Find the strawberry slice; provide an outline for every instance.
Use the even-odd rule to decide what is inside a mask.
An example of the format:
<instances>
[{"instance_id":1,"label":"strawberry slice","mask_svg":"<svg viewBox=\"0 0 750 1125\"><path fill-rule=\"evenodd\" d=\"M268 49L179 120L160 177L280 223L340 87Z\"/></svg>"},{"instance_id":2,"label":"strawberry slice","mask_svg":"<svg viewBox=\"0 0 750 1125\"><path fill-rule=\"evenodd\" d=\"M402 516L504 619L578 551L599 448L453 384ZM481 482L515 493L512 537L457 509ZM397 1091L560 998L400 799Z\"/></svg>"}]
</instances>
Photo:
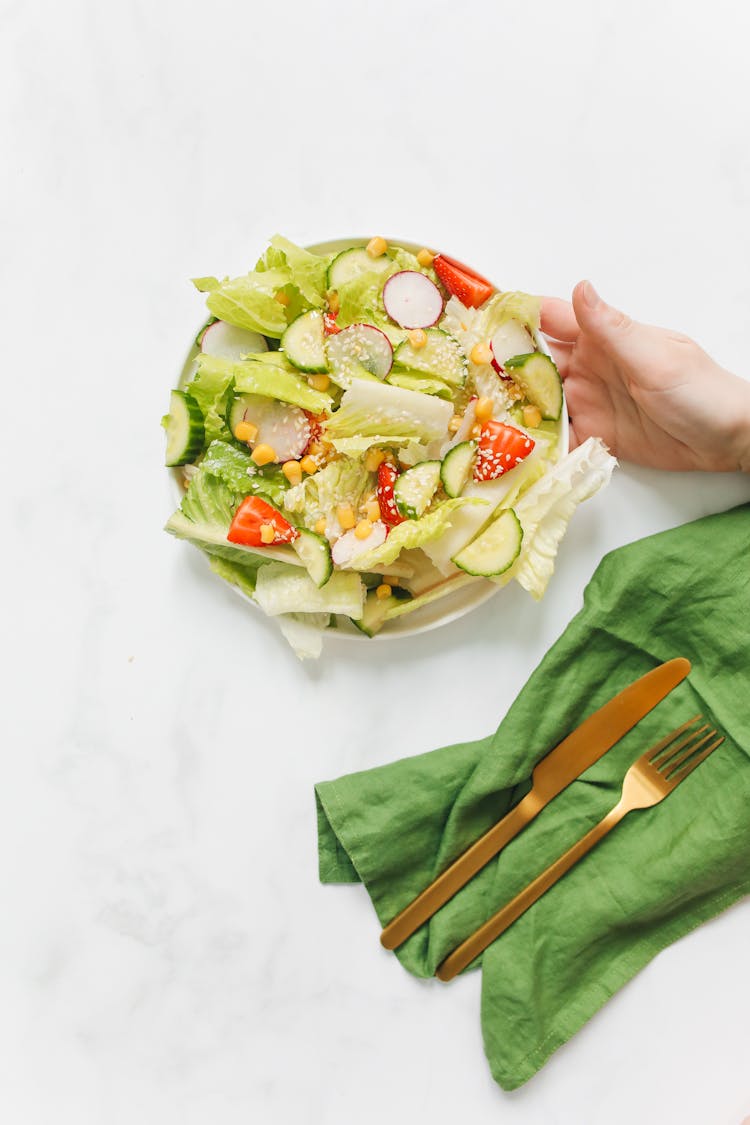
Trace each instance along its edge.
<instances>
[{"instance_id":1,"label":"strawberry slice","mask_svg":"<svg viewBox=\"0 0 750 1125\"><path fill-rule=\"evenodd\" d=\"M382 462L378 468L377 477L378 481L377 488L377 498L382 520L390 527L394 526L403 522L404 518L399 511L394 498L394 484L400 474L393 464L389 462Z\"/></svg>"},{"instance_id":2,"label":"strawberry slice","mask_svg":"<svg viewBox=\"0 0 750 1125\"><path fill-rule=\"evenodd\" d=\"M528 434L512 426L498 421L490 420L483 425L478 441L477 456L474 471L474 480L483 481L495 479L520 464L533 450L535 442Z\"/></svg>"},{"instance_id":3,"label":"strawberry slice","mask_svg":"<svg viewBox=\"0 0 750 1125\"><path fill-rule=\"evenodd\" d=\"M432 264L436 274L447 290L467 307L477 308L485 302L494 292L494 288L488 280L461 263L442 254L435 257Z\"/></svg>"},{"instance_id":4,"label":"strawberry slice","mask_svg":"<svg viewBox=\"0 0 750 1125\"><path fill-rule=\"evenodd\" d=\"M242 501L233 518L227 537L230 542L246 546L259 547L291 542L299 536L299 531L285 520L279 512L262 498L255 496L248 496ZM270 526L273 530L274 536L270 543L265 541L261 533L262 526Z\"/></svg>"},{"instance_id":5,"label":"strawberry slice","mask_svg":"<svg viewBox=\"0 0 750 1125\"><path fill-rule=\"evenodd\" d=\"M338 333L342 330L337 325L335 316L329 312L324 312L323 317L324 335L333 335Z\"/></svg>"}]
</instances>

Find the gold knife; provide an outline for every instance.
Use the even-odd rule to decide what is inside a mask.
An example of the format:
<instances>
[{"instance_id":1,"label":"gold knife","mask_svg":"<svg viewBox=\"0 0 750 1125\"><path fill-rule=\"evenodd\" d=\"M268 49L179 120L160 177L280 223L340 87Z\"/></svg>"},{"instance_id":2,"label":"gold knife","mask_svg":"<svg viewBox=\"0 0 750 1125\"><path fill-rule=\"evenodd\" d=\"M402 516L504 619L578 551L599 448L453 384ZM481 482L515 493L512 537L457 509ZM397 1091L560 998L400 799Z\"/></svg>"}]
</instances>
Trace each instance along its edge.
<instances>
[{"instance_id":1,"label":"gold knife","mask_svg":"<svg viewBox=\"0 0 750 1125\"><path fill-rule=\"evenodd\" d=\"M537 763L533 771L531 790L518 804L463 853L383 929L380 940L385 949L396 949L452 897L538 815L547 804L594 763L649 712L688 675L691 665L687 659L679 657L668 661L652 670L627 687L595 712Z\"/></svg>"}]
</instances>

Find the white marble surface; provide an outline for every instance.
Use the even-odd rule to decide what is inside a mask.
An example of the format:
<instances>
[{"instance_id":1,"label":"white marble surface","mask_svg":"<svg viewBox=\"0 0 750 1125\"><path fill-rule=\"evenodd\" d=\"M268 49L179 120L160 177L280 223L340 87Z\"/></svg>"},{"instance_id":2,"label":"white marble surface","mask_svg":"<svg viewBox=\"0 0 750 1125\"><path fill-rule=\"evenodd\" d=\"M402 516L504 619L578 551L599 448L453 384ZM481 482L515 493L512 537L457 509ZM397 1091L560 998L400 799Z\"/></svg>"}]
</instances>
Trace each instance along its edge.
<instances>
[{"instance_id":1,"label":"white marble surface","mask_svg":"<svg viewBox=\"0 0 750 1125\"><path fill-rule=\"evenodd\" d=\"M735 1125L750 1111L747 902L663 953L526 1086L509 1097L491 1082L481 1048L476 975L447 989L413 981L378 947L376 923L363 889L318 886L312 782L493 729L534 666L579 606L583 587L605 550L750 497L748 478L663 476L623 465L608 491L578 513L542 608L513 590L443 632L378 648L332 645L317 667L300 666L274 631L210 577L197 555L160 532L172 502L158 422L182 352L202 313L187 277L244 270L276 229L302 242L358 231L380 231L453 248L505 285L563 294L583 275L636 316L688 330L728 366L745 373L750 278L749 9L735 3L488 3L275 4L75 1L0 5L0 76L4 442L4 665L0 979L0 1117L13 1125L237 1125L248 1121L321 1125L423 1122L619 1125L632 1121ZM426 699L405 727L394 700L411 693Z\"/></svg>"}]
</instances>

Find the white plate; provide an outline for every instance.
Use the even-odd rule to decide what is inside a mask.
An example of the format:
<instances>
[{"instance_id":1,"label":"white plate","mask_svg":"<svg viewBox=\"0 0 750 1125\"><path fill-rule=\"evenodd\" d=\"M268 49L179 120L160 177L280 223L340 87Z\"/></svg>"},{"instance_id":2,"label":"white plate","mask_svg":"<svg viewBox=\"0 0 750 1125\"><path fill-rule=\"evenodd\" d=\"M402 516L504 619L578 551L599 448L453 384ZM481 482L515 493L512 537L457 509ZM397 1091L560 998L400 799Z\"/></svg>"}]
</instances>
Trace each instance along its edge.
<instances>
[{"instance_id":1,"label":"white plate","mask_svg":"<svg viewBox=\"0 0 750 1125\"><path fill-rule=\"evenodd\" d=\"M421 634L458 619L476 608L501 591L501 588L484 579L477 579L475 583L460 589L403 617L392 620L373 638L367 637L346 620L335 630L324 630L325 635L356 641L384 641ZM329 240L309 245L307 249L320 254L336 253L354 246L366 244L369 236ZM181 370L178 387L187 381L194 372L198 347L192 344ZM563 401L559 442L560 455L567 453L569 442L567 410ZM386 241L417 253L421 246L406 240L395 238ZM183 494L180 469L174 469L173 474L180 498ZM541 351L550 354L543 336L536 334L536 342ZM240 597L261 612L254 602L236 587L231 587Z\"/></svg>"}]
</instances>

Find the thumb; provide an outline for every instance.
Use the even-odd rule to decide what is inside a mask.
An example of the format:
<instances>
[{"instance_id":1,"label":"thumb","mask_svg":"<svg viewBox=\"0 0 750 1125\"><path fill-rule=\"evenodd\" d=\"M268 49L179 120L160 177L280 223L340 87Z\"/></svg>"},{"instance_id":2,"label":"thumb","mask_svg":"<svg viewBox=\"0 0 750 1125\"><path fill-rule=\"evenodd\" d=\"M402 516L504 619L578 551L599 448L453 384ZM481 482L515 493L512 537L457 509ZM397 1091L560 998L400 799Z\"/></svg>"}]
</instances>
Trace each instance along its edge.
<instances>
[{"instance_id":1,"label":"thumb","mask_svg":"<svg viewBox=\"0 0 750 1125\"><path fill-rule=\"evenodd\" d=\"M573 292L573 306L576 318L582 330L615 347L622 345L630 334L634 323L627 315L603 301L590 281L586 280L578 283Z\"/></svg>"}]
</instances>

